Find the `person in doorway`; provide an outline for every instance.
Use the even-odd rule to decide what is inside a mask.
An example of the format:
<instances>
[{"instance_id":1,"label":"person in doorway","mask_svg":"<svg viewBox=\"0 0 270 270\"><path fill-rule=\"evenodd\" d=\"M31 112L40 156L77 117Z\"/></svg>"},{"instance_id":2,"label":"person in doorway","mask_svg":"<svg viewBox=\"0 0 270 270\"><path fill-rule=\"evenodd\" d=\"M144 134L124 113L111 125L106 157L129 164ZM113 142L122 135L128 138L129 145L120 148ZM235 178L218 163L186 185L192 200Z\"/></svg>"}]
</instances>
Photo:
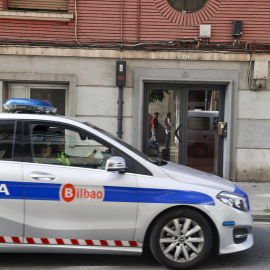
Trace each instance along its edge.
<instances>
[{"instance_id":1,"label":"person in doorway","mask_svg":"<svg viewBox=\"0 0 270 270\"><path fill-rule=\"evenodd\" d=\"M171 125L172 127L171 118L171 113L169 113L171 112L167 113L167 116L165 120L165 130L166 134L165 145L165 149L170 149L169 147L171 135Z\"/></svg>"},{"instance_id":2,"label":"person in doorway","mask_svg":"<svg viewBox=\"0 0 270 270\"><path fill-rule=\"evenodd\" d=\"M158 118L159 114L160 113L156 112L155 113L152 119L151 126L152 137L151 140L156 141L157 141L157 135L159 124Z\"/></svg>"}]
</instances>

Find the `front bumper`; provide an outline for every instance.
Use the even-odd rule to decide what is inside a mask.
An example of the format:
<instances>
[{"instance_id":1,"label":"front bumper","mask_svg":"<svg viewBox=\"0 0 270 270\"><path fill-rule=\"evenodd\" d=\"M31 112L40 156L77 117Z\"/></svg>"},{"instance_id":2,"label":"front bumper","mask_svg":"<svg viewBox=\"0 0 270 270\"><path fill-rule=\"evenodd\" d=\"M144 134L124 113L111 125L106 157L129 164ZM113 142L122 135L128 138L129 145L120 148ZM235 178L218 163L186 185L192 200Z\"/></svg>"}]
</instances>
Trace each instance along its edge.
<instances>
[{"instance_id":1,"label":"front bumper","mask_svg":"<svg viewBox=\"0 0 270 270\"><path fill-rule=\"evenodd\" d=\"M219 254L225 254L232 253L248 249L252 246L254 242L252 232L252 225L253 219L250 212L244 212L233 208L224 204L224 205L215 210L211 213L211 217L215 224L217 228L219 236Z\"/></svg>"}]
</instances>

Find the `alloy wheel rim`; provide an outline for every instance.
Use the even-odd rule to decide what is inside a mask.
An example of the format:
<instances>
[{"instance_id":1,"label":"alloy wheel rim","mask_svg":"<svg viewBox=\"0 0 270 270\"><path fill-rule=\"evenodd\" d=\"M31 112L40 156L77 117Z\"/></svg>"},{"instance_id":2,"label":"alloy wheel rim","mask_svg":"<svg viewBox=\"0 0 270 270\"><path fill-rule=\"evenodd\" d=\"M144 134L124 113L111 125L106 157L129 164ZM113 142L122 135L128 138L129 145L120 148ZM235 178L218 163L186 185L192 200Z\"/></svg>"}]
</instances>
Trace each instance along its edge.
<instances>
[{"instance_id":1,"label":"alloy wheel rim","mask_svg":"<svg viewBox=\"0 0 270 270\"><path fill-rule=\"evenodd\" d=\"M201 252L203 248L204 244L204 236L202 228L194 221L190 219L186 218L179 218L173 220L169 222L162 228L159 241L161 249L164 255L171 260L175 262L181 263L185 263L194 260Z\"/></svg>"}]
</instances>

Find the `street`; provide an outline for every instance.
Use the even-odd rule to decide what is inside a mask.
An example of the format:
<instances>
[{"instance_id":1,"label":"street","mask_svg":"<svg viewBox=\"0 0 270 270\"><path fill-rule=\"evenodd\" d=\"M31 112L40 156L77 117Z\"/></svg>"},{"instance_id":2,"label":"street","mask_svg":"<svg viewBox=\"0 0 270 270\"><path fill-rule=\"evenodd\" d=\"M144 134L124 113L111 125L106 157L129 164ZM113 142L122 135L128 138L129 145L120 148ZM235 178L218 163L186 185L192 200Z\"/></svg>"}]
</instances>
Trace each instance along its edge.
<instances>
[{"instance_id":1,"label":"street","mask_svg":"<svg viewBox=\"0 0 270 270\"><path fill-rule=\"evenodd\" d=\"M138 269L144 270L153 269L166 269L158 263L155 260L152 256L121 256L99 255L80 255L58 254L2 254L1 257L0 269L53 269L83 270L86 269ZM230 270L235 269L240 270L253 269L264 270L269 269L270 261L270 223L259 223L255 222L253 231L255 242L254 246L249 250L233 254L220 256L212 255L208 259L199 269L203 270L214 269Z\"/></svg>"}]
</instances>

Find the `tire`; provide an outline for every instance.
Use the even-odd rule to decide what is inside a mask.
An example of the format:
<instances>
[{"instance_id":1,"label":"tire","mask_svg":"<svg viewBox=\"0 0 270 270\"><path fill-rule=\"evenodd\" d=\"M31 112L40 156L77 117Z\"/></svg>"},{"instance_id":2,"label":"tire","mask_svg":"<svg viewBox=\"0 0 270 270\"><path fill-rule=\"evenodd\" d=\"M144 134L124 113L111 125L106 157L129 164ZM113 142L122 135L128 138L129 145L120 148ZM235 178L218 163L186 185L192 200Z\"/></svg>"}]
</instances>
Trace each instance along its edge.
<instances>
[{"instance_id":1,"label":"tire","mask_svg":"<svg viewBox=\"0 0 270 270\"><path fill-rule=\"evenodd\" d=\"M170 269L187 269L193 267L198 264L203 262L208 256L212 248L213 237L210 225L202 215L191 209L183 208L184 209L179 209L168 212L161 216L154 225L150 235L150 248L155 258L163 265Z\"/></svg>"}]
</instances>

